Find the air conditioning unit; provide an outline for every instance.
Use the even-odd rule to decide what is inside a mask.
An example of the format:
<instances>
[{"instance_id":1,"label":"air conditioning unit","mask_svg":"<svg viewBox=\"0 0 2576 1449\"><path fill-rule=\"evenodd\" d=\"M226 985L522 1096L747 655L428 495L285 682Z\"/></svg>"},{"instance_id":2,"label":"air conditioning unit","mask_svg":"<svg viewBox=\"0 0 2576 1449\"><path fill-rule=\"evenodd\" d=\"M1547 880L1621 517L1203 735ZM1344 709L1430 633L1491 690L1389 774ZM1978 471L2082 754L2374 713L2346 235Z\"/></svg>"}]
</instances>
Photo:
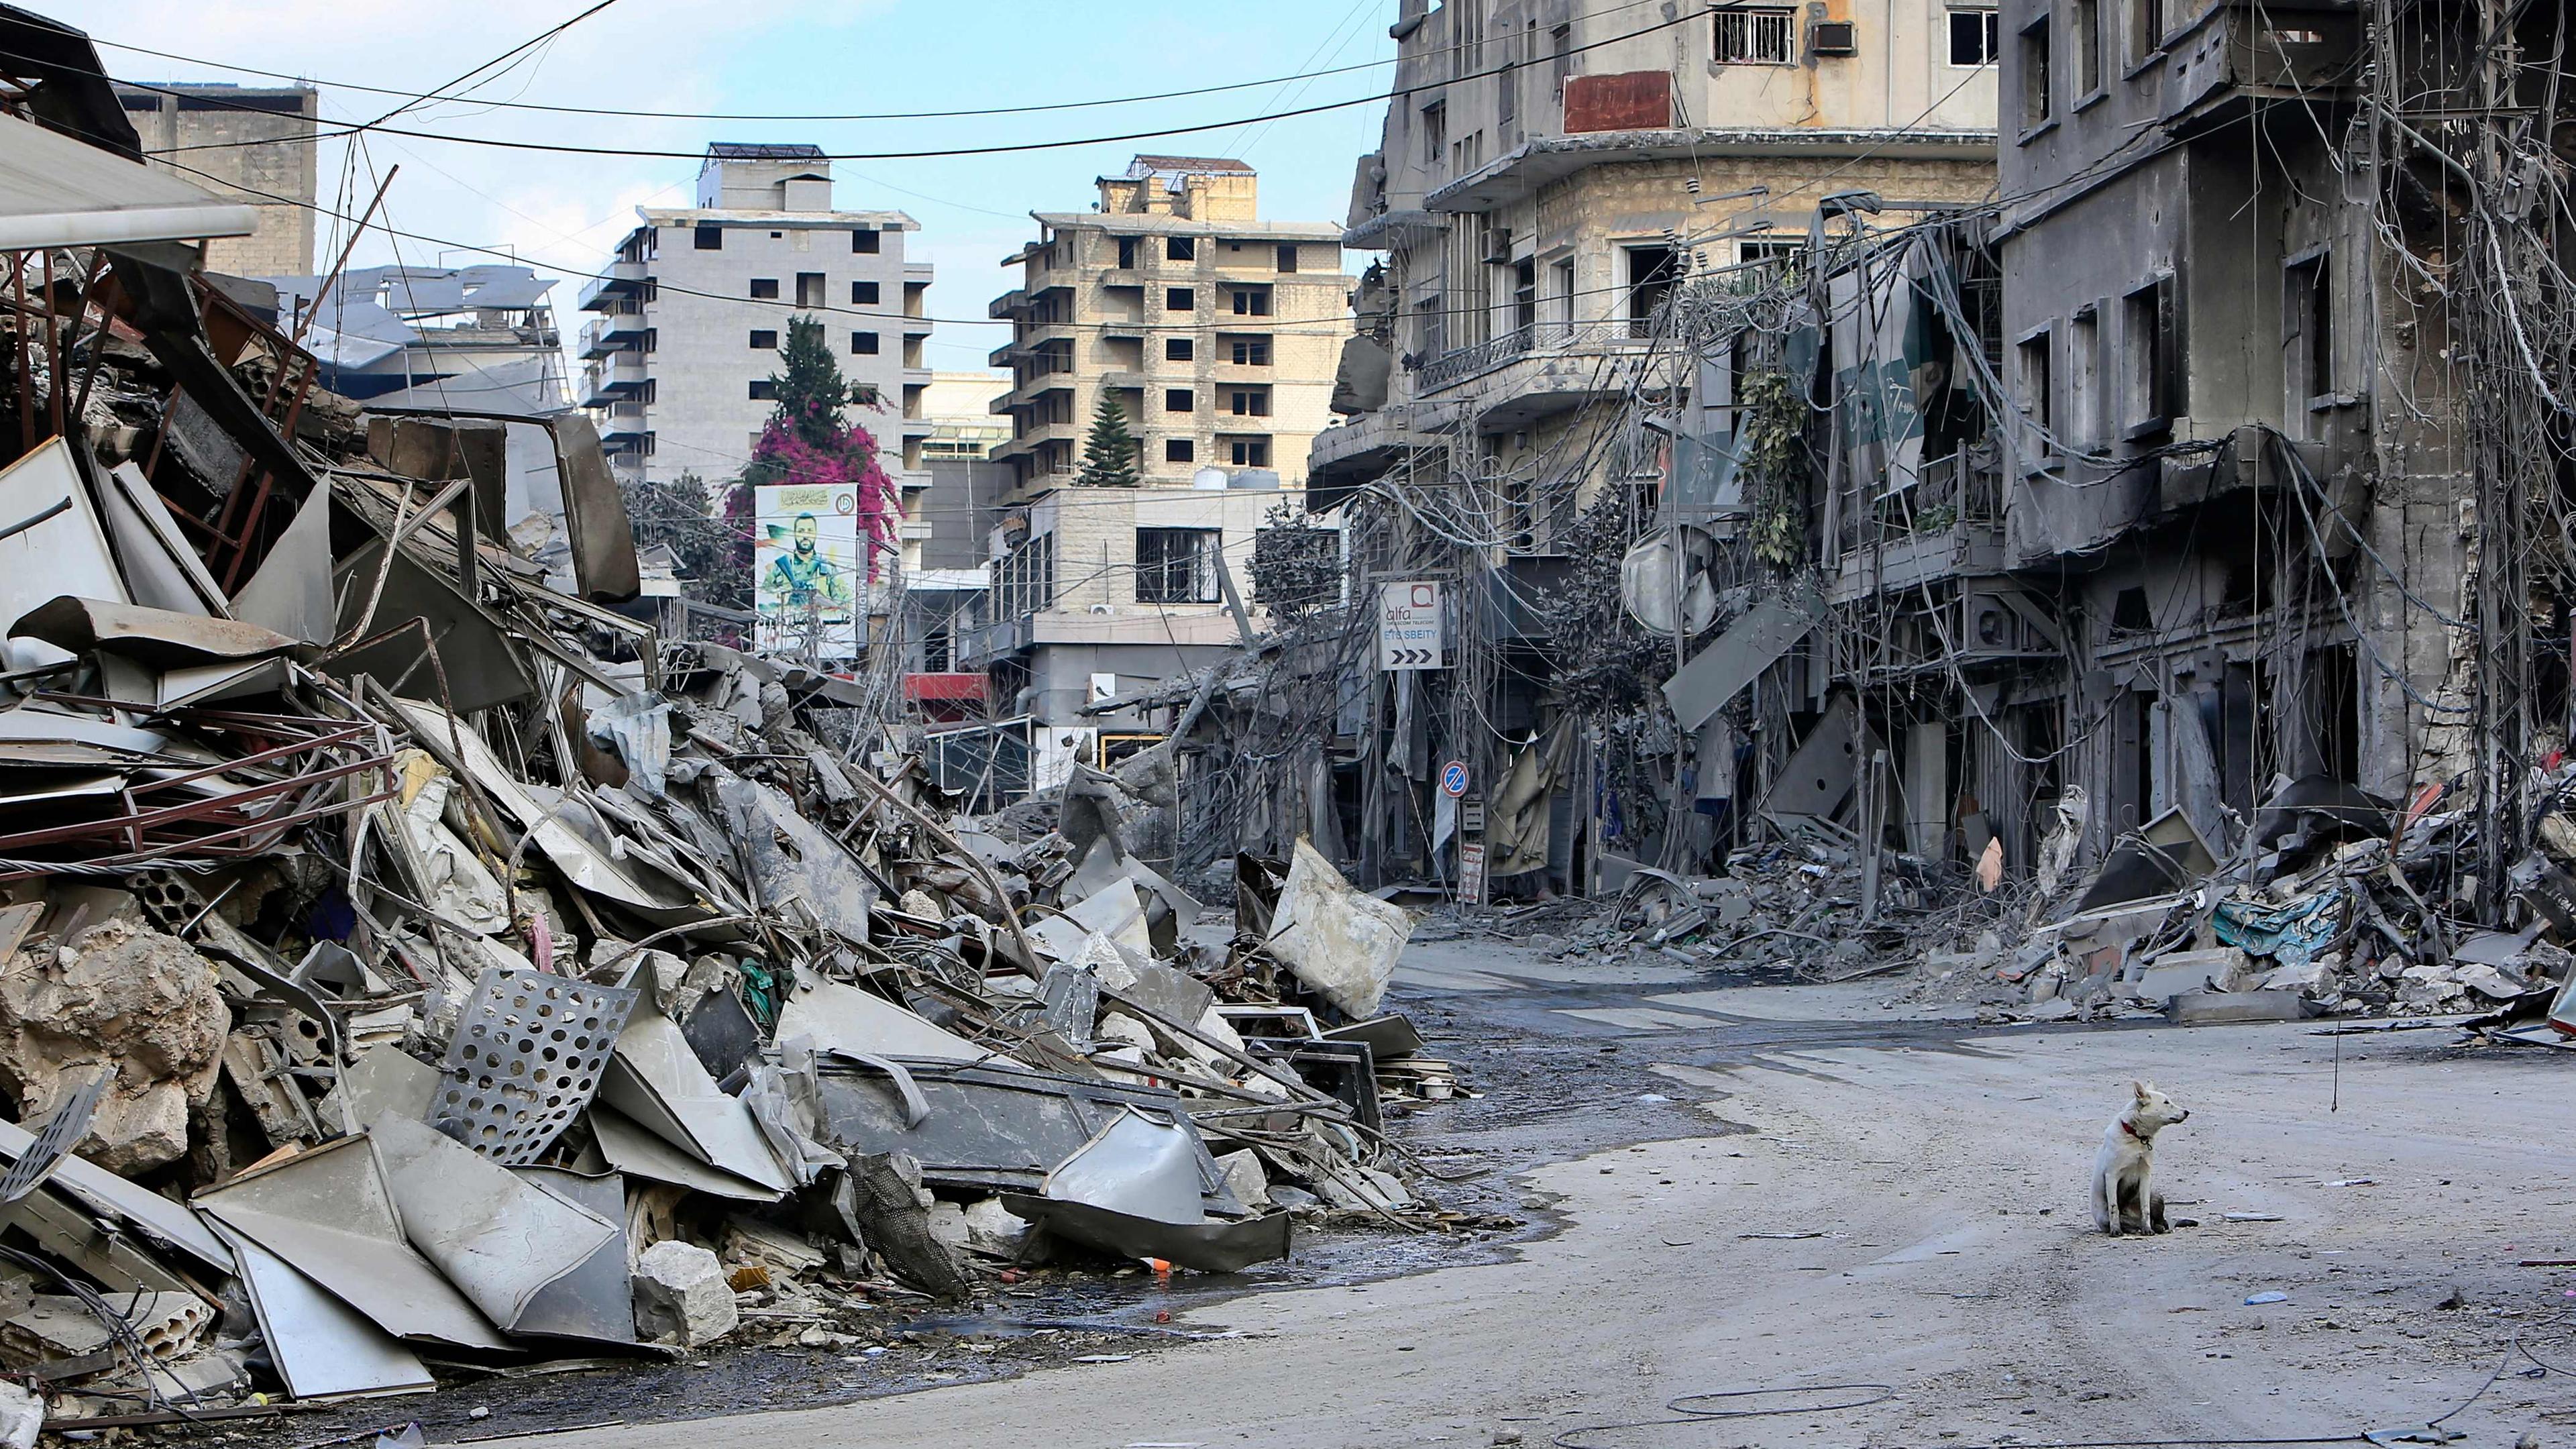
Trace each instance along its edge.
<instances>
[{"instance_id":1,"label":"air conditioning unit","mask_svg":"<svg viewBox=\"0 0 2576 1449\"><path fill-rule=\"evenodd\" d=\"M1817 56L1849 56L1857 54L1856 25L1850 21L1820 21L1810 24L1811 51Z\"/></svg>"},{"instance_id":2,"label":"air conditioning unit","mask_svg":"<svg viewBox=\"0 0 2576 1449\"><path fill-rule=\"evenodd\" d=\"M1962 587L1959 601L1961 613L1952 642L1959 654L1966 657L2052 656L2064 653L2064 634L2035 601L2019 589L2008 586Z\"/></svg>"},{"instance_id":3,"label":"air conditioning unit","mask_svg":"<svg viewBox=\"0 0 2576 1449\"><path fill-rule=\"evenodd\" d=\"M1511 261L1512 241L1511 231L1508 225L1484 228L1482 240L1485 262L1494 265L1507 265Z\"/></svg>"}]
</instances>

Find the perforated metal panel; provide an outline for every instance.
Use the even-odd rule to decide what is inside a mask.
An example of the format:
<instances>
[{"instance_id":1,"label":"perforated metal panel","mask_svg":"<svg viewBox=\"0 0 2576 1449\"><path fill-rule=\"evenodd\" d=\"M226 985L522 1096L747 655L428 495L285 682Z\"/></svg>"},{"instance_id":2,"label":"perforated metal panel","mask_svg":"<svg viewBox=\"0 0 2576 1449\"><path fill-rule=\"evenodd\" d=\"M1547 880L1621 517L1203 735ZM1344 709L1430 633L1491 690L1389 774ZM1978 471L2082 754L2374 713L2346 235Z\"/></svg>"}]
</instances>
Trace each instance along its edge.
<instances>
[{"instance_id":1,"label":"perforated metal panel","mask_svg":"<svg viewBox=\"0 0 2576 1449\"><path fill-rule=\"evenodd\" d=\"M462 1015L444 1065L444 1079L431 1106L431 1125L484 1156L509 1167L534 1163L594 1097L602 1070L639 995L636 989L597 986L555 975L497 968L486 969Z\"/></svg>"}]
</instances>

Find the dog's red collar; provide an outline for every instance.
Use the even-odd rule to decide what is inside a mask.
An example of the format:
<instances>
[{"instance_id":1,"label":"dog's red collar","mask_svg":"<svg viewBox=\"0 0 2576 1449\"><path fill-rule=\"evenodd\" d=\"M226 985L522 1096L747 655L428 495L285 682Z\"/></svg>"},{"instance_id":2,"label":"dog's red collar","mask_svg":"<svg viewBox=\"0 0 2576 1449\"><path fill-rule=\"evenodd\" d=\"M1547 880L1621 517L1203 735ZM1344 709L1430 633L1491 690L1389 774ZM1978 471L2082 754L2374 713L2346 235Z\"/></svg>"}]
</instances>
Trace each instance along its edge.
<instances>
[{"instance_id":1,"label":"dog's red collar","mask_svg":"<svg viewBox=\"0 0 2576 1449\"><path fill-rule=\"evenodd\" d=\"M2119 1124L2123 1132L2143 1142L2146 1140L2136 1129L2134 1124L2126 1120L2122 1120Z\"/></svg>"}]
</instances>

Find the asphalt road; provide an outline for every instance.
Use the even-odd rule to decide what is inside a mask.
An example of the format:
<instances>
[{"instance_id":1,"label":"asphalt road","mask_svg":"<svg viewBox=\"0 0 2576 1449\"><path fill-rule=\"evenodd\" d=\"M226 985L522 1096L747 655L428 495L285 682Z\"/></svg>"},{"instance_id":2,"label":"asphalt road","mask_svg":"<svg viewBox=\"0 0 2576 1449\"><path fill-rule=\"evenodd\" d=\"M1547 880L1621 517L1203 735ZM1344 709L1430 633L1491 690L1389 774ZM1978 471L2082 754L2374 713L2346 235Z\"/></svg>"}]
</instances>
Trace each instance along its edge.
<instances>
[{"instance_id":1,"label":"asphalt road","mask_svg":"<svg viewBox=\"0 0 2576 1449\"><path fill-rule=\"evenodd\" d=\"M1530 1050L1617 1050L1640 1140L1536 1167L1518 1186L1529 1203L1553 1202L1564 1230L1495 1261L1373 1283L1258 1294L1190 1312L1180 1324L1252 1335L857 1404L507 1440L558 1449L807 1449L908 1446L1529 1445L1900 1445L2331 1438L2446 1419L2472 1446L2576 1440L2576 1364L2576 1270L2517 1267L2519 1258L2576 1258L2564 1144L2576 1130L2576 1055L2451 1048L2449 1031L2343 1038L2341 1048L2297 1025L1995 1033L1961 1023L1905 1023L1875 1004L1884 987L1704 989L1652 971L1608 980L1487 942L1421 947L1409 964L1411 991L1441 995L1453 1022L1503 1021ZM2150 1241L2095 1236L2084 1208L2085 1172L2129 1079L2143 1075L2194 1110L2159 1146L2159 1182L2196 1226ZM1691 1393L1702 1410L1775 1410L1758 1416L1598 1431L1584 1425L1676 1418L1664 1405Z\"/></svg>"}]
</instances>

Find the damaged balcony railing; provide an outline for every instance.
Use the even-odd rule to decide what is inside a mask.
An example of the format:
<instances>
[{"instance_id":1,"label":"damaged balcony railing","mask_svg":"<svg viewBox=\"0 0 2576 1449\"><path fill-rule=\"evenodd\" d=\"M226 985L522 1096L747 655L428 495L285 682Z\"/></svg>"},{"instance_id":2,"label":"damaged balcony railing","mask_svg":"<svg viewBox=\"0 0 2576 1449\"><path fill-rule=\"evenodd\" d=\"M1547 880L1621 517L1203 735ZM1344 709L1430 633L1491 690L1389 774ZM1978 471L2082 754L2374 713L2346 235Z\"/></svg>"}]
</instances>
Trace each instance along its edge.
<instances>
[{"instance_id":1,"label":"damaged balcony railing","mask_svg":"<svg viewBox=\"0 0 2576 1449\"><path fill-rule=\"evenodd\" d=\"M1872 543L1926 535L1945 534L1961 528L1999 530L2003 524L2001 479L1991 454L1964 447L1922 464L1911 482L1888 487L1883 479L1868 508L1847 513L1840 535L1844 552L1866 548Z\"/></svg>"},{"instance_id":2,"label":"damaged balcony railing","mask_svg":"<svg viewBox=\"0 0 2576 1449\"><path fill-rule=\"evenodd\" d=\"M1602 347L1609 343L1643 345L1644 340L1632 336L1628 319L1622 318L1589 323L1539 322L1522 325L1481 343L1451 350L1414 365L1417 390L1427 392L1446 388L1535 352L1559 352Z\"/></svg>"}]
</instances>

